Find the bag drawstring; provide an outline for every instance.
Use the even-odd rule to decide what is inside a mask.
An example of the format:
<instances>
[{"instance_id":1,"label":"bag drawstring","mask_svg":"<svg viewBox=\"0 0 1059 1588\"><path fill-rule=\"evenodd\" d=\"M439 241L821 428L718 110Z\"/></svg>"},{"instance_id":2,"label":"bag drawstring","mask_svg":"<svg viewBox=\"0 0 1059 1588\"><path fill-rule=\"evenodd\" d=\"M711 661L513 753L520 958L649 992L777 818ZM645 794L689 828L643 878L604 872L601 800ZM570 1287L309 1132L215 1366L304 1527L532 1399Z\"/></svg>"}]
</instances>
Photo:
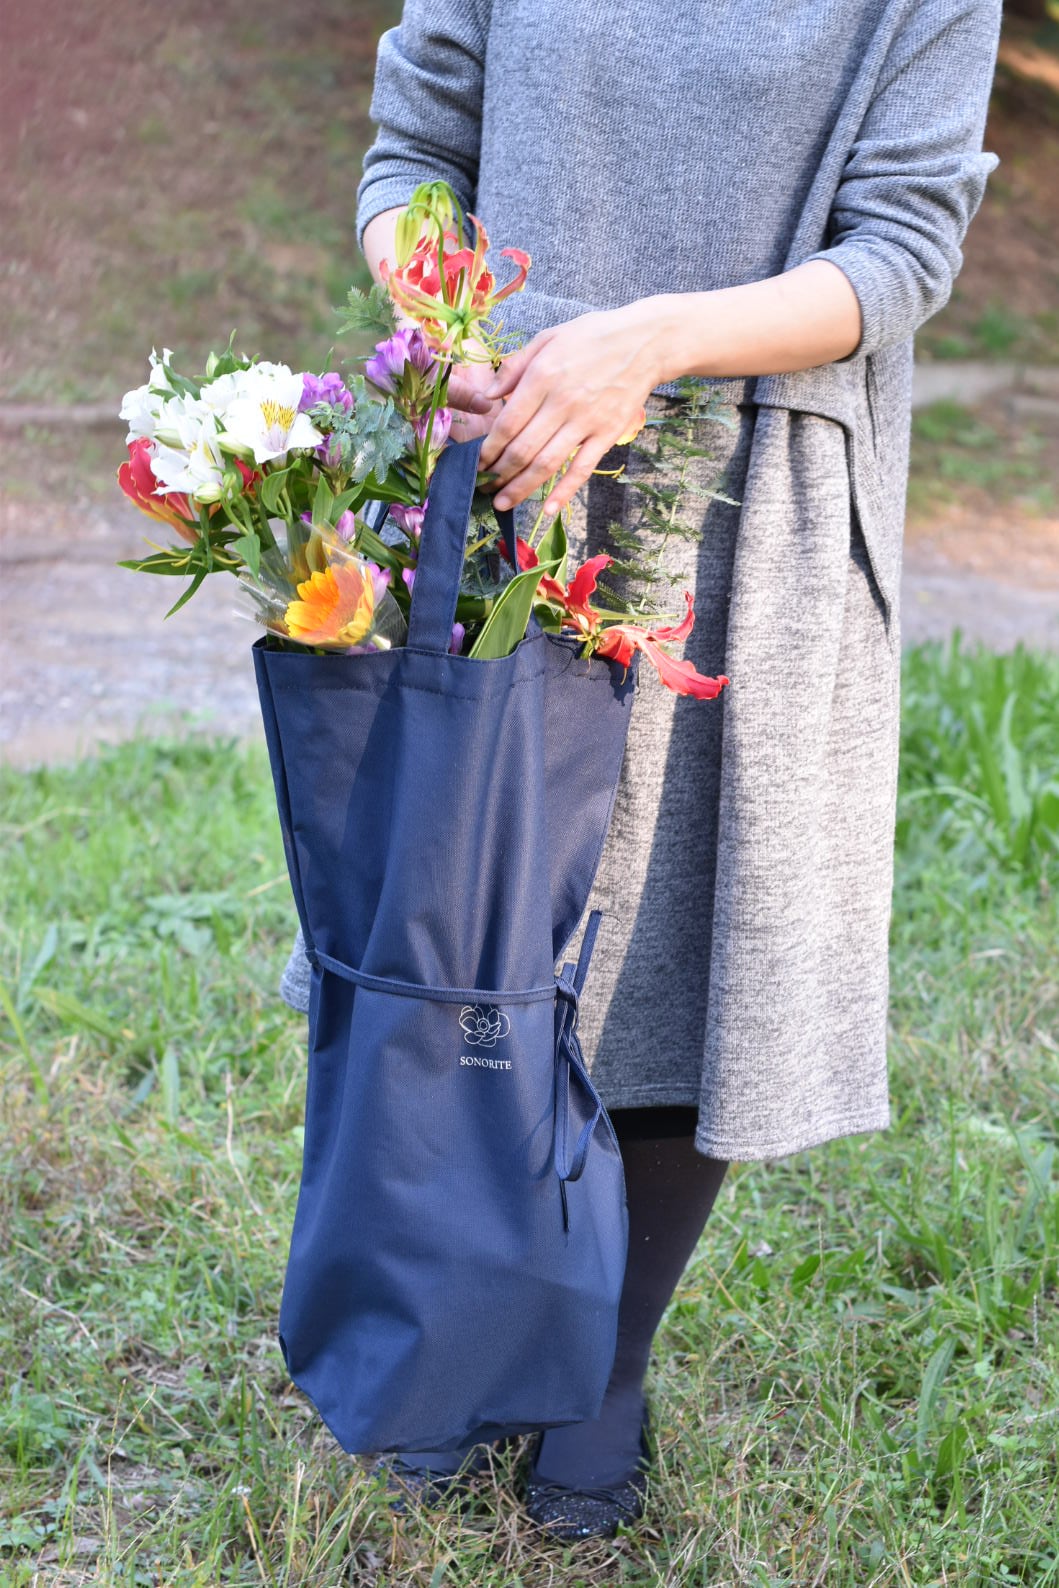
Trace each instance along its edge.
<instances>
[{"instance_id":1,"label":"bag drawstring","mask_svg":"<svg viewBox=\"0 0 1059 1588\"><path fill-rule=\"evenodd\" d=\"M559 1178L564 1230L568 1232L570 1227L567 1185L580 1179L584 1171L593 1135L603 1114L603 1105L588 1076L576 1032L580 996L583 990L603 913L595 909L589 916L576 964L566 962L557 976L555 1154L556 1170ZM593 1109L580 1131L572 1152L570 1152L571 1077L579 1084Z\"/></svg>"}]
</instances>

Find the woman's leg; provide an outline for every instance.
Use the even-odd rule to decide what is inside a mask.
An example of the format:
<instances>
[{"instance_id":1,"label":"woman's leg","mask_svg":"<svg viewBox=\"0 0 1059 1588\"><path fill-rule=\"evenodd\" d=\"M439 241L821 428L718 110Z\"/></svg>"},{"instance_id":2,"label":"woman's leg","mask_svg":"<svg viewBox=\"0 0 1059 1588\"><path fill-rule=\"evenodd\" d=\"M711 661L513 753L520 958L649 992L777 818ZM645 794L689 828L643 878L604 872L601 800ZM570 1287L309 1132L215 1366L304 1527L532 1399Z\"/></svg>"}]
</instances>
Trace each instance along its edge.
<instances>
[{"instance_id":1,"label":"woman's leg","mask_svg":"<svg viewBox=\"0 0 1059 1588\"><path fill-rule=\"evenodd\" d=\"M602 1411L597 1419L544 1433L535 1465L537 1478L573 1489L595 1489L619 1483L637 1468L641 1453L640 1435L644 1414L643 1380L648 1365L651 1343L663 1313L704 1228L727 1169L727 1161L704 1157L693 1145L698 1112L692 1107L652 1107L610 1111L623 1157L629 1212L629 1253L620 1307L616 1356Z\"/></svg>"}]
</instances>

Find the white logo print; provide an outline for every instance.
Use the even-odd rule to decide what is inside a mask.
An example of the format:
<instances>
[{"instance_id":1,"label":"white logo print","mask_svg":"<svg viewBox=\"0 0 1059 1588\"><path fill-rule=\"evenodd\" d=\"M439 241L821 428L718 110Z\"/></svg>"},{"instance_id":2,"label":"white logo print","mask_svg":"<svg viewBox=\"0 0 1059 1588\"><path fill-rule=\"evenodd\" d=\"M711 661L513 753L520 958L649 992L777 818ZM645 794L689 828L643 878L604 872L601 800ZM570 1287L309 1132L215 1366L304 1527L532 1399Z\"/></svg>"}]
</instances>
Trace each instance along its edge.
<instances>
[{"instance_id":1,"label":"white logo print","mask_svg":"<svg viewBox=\"0 0 1059 1588\"><path fill-rule=\"evenodd\" d=\"M460 1017L460 1025L469 1046L492 1048L500 1040L507 1036L510 1030L510 1019L503 1013L494 1007L472 1006L462 1006Z\"/></svg>"}]
</instances>

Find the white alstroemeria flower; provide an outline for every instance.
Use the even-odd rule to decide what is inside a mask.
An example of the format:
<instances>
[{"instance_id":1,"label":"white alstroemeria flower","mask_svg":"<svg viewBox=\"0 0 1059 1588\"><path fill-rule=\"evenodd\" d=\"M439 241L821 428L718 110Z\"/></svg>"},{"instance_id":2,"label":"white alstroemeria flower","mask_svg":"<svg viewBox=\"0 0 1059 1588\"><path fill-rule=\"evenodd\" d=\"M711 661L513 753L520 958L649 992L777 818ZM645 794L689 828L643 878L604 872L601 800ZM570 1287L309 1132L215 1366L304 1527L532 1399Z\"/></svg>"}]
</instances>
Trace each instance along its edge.
<instances>
[{"instance_id":1,"label":"white alstroemeria flower","mask_svg":"<svg viewBox=\"0 0 1059 1588\"><path fill-rule=\"evenodd\" d=\"M290 378L291 372L288 366L266 361L259 361L248 368L234 371L218 376L202 385L200 392L200 400L218 419L221 429L225 428L225 420L228 411L234 402L245 397L253 396L257 388L254 378L262 374L269 377ZM299 384L299 401L301 389Z\"/></svg>"},{"instance_id":2,"label":"white alstroemeria flower","mask_svg":"<svg viewBox=\"0 0 1059 1588\"><path fill-rule=\"evenodd\" d=\"M221 450L216 418L196 399L174 398L166 405L159 428L165 439L157 439L150 465L159 483L157 495L173 490L184 493L200 504L218 501L223 493L223 480L228 463Z\"/></svg>"},{"instance_id":3,"label":"white alstroemeria flower","mask_svg":"<svg viewBox=\"0 0 1059 1588\"><path fill-rule=\"evenodd\" d=\"M164 406L174 396L164 367L171 359L172 351L164 347L161 361L153 348L150 359L151 372L147 383L126 393L119 412L119 416L130 424L126 439L127 444L140 437L155 438L158 418Z\"/></svg>"},{"instance_id":4,"label":"white alstroemeria flower","mask_svg":"<svg viewBox=\"0 0 1059 1588\"><path fill-rule=\"evenodd\" d=\"M199 399L181 395L171 396L160 405L155 422L154 439L164 445L178 450L195 442L202 427L207 424L215 431L219 428L214 417Z\"/></svg>"},{"instance_id":5,"label":"white alstroemeria flower","mask_svg":"<svg viewBox=\"0 0 1059 1588\"><path fill-rule=\"evenodd\" d=\"M257 466L285 457L290 449L317 447L324 438L299 407L303 390L302 375L292 372L286 365L257 365L229 377L237 383L219 419L223 425L225 442L238 452L251 453Z\"/></svg>"}]
</instances>

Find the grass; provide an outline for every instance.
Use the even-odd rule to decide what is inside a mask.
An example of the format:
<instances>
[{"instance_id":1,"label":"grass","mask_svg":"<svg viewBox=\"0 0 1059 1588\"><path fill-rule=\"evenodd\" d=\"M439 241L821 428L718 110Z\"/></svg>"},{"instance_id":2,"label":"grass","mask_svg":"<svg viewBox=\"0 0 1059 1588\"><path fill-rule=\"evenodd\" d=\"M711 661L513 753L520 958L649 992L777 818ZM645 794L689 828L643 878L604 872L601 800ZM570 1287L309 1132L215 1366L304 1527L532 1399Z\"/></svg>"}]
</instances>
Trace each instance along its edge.
<instances>
[{"instance_id":1,"label":"grass","mask_svg":"<svg viewBox=\"0 0 1059 1588\"><path fill-rule=\"evenodd\" d=\"M977 311L963 312L958 287L954 293L955 304L952 310L943 310L917 334L917 349L932 359L1002 361L1035 364L1053 364L1059 356L1059 315L1051 308L1029 314L1017 311L999 299L991 298Z\"/></svg>"},{"instance_id":2,"label":"grass","mask_svg":"<svg viewBox=\"0 0 1059 1588\"><path fill-rule=\"evenodd\" d=\"M371 1588L706 1587L1058 1584L1059 1218L1055 1159L1059 1088L1057 925L1059 657L969 653L956 646L910 652L904 675L904 748L893 930L892 1129L776 1162L735 1167L659 1338L651 1379L661 1453L647 1524L638 1534L576 1550L542 1544L519 1518L516 1452L503 1456L469 1508L391 1516L370 1473L339 1453L285 1378L273 1331L299 1166L304 1024L273 995L293 923L264 755L198 742L132 742L78 767L2 775L2 1082L0 1390L0 1584L307 1585Z\"/></svg>"},{"instance_id":3,"label":"grass","mask_svg":"<svg viewBox=\"0 0 1059 1588\"><path fill-rule=\"evenodd\" d=\"M1039 416L1013 416L998 403L984 403L974 410L952 399L942 399L912 413L912 452L908 494L909 513L922 521L954 504L967 500L996 509L1016 508L1034 517L1055 513L1059 504L1059 478L1055 463L1055 422Z\"/></svg>"}]
</instances>

